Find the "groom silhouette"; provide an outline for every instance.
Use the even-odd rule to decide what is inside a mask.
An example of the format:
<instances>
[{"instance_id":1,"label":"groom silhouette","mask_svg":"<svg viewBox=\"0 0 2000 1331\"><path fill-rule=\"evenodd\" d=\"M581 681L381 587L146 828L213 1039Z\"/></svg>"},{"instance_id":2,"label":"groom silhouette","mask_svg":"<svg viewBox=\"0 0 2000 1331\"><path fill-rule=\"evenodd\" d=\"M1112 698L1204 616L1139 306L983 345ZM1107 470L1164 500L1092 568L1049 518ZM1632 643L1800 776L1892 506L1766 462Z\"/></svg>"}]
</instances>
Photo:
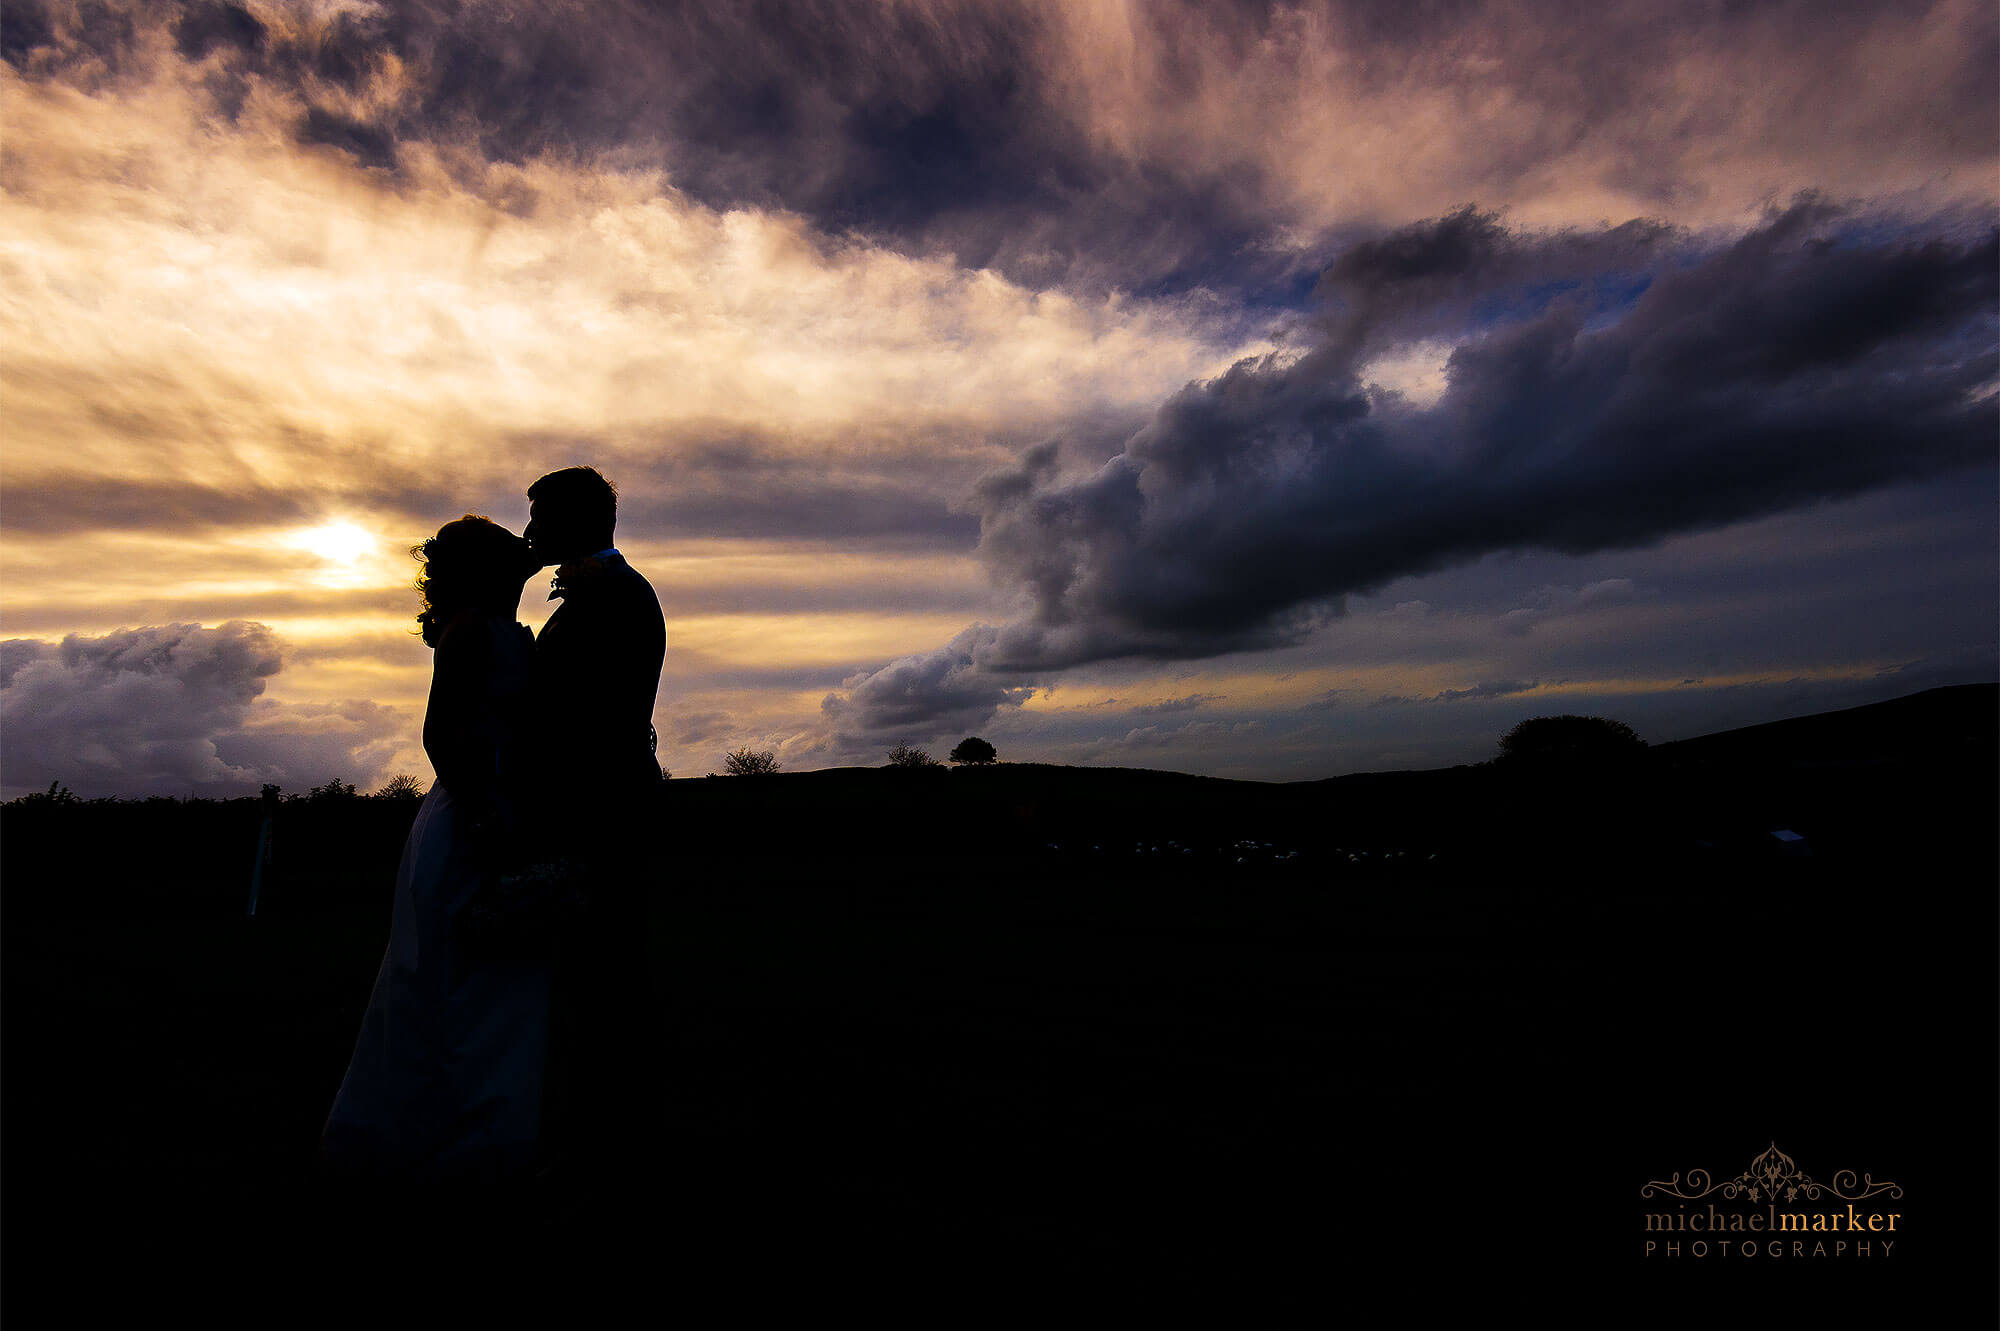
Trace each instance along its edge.
<instances>
[{"instance_id":1,"label":"groom silhouette","mask_svg":"<svg viewBox=\"0 0 2000 1331\"><path fill-rule=\"evenodd\" d=\"M529 486L530 518L525 534L542 566L557 565L550 598L562 601L536 638L537 783L546 850L581 869L590 903L559 945L552 987L543 1135L551 1179L588 1187L624 1175L647 1158L662 1134L655 1086L660 1056L658 1005L649 980L647 950L648 832L656 829L660 777L651 722L665 650L665 625L656 593L613 545L617 492L597 470L579 466L551 472Z\"/></svg>"}]
</instances>

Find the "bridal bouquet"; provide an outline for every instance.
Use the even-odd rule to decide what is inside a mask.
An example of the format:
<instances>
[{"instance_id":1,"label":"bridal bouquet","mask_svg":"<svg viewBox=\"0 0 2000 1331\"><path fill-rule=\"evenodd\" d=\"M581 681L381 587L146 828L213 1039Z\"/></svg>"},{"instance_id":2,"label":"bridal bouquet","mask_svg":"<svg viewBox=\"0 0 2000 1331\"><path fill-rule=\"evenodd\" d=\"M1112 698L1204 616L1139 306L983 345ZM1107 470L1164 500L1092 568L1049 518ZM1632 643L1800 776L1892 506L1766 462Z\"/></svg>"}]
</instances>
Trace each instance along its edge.
<instances>
[{"instance_id":1,"label":"bridal bouquet","mask_svg":"<svg viewBox=\"0 0 2000 1331\"><path fill-rule=\"evenodd\" d=\"M582 867L568 858L542 861L488 874L459 916L460 939L472 954L489 960L544 960L553 956L562 937L588 907L589 896Z\"/></svg>"}]
</instances>

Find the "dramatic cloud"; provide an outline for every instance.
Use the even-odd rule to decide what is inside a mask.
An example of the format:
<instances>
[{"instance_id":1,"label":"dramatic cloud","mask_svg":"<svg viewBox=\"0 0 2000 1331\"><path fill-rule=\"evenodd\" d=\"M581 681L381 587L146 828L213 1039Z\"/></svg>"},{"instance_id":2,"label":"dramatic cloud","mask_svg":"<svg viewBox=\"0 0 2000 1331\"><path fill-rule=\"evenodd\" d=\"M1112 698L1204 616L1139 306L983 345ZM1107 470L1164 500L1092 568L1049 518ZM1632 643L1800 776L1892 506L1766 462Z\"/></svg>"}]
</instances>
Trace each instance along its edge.
<instances>
[{"instance_id":1,"label":"dramatic cloud","mask_svg":"<svg viewBox=\"0 0 2000 1331\"><path fill-rule=\"evenodd\" d=\"M2000 19L1989 0L1662 6L1615 0L1561 15L1529 0L1041 3L1037 0L550 0L6 0L0 7L0 563L10 633L0 670L49 689L55 640L111 641L134 625L255 621L286 645L267 690L146 758L181 723L135 719L116 763L172 791L214 766L292 787L425 765L414 741L430 656L410 634L410 543L466 510L519 525L529 479L566 463L596 463L621 485L620 545L658 585L671 628L657 724L663 763L700 773L738 744L780 750L789 771L987 730L1011 756L1091 757L1131 733L1153 762L1250 776L1452 760L1514 701L1674 696L1661 717L1733 716L1839 690L1906 660L1990 676L1994 641L1995 221L2000 209ZM84 672L67 679L78 729L8 713L8 764L81 752L119 727L85 706ZM1536 694L1417 709L1305 704L1468 694L1474 681L1530 681Z\"/></svg>"},{"instance_id":2,"label":"dramatic cloud","mask_svg":"<svg viewBox=\"0 0 2000 1331\"><path fill-rule=\"evenodd\" d=\"M34 787L56 778L90 794L248 782L255 773L226 763L215 751L215 734L238 729L282 662L278 644L265 625L232 621L211 629L189 624L126 631L93 639L68 636L58 645L16 639L4 644L5 672L0 678L0 716L6 730L6 779L9 787Z\"/></svg>"},{"instance_id":3,"label":"dramatic cloud","mask_svg":"<svg viewBox=\"0 0 2000 1331\"><path fill-rule=\"evenodd\" d=\"M1007 680L982 670L974 663L977 652L991 645L996 630L977 624L954 637L946 646L927 654L902 658L876 671L855 676L843 682L844 693L828 694L821 704L822 716L841 732L872 736L899 734L928 736L978 725L1003 708L1019 707L1033 695L1036 686Z\"/></svg>"},{"instance_id":4,"label":"dramatic cloud","mask_svg":"<svg viewBox=\"0 0 2000 1331\"><path fill-rule=\"evenodd\" d=\"M212 628L186 624L125 630L91 639L72 635L55 644L15 638L0 644L0 725L5 729L5 786L10 796L60 780L81 794L93 796L196 791L206 794L252 793L262 781L343 774L370 780L394 752L409 718L372 703L281 709L258 705L268 680L282 669L281 644L265 625L232 620Z\"/></svg>"},{"instance_id":5,"label":"dramatic cloud","mask_svg":"<svg viewBox=\"0 0 2000 1331\"><path fill-rule=\"evenodd\" d=\"M1284 289L1323 249L1322 232L1436 212L1468 197L1514 206L1540 224L1673 211L1690 222L1732 219L1762 199L1810 186L1872 196L1927 192L1990 163L2000 24L1980 0L1816 6L1779 2L1668 12L1644 0L1600 4L1582 24L1521 0L1396 9L1368 3L1039 5L1011 0L908 0L879 6L793 0L515 5L388 0L369 4L194 3L178 6L14 0L0 50L25 76L94 85L132 79L169 58L195 69L225 115L275 96L288 107L280 128L296 145L343 156L392 180L435 145L461 166L563 155L668 172L677 188L707 206L794 212L828 235L855 231L913 253L941 254L1038 286L1064 281L1138 286ZM506 199L525 213L547 196L517 184Z\"/></svg>"},{"instance_id":6,"label":"dramatic cloud","mask_svg":"<svg viewBox=\"0 0 2000 1331\"><path fill-rule=\"evenodd\" d=\"M368 792L399 766L417 767L419 725L412 713L362 699L333 703L281 703L261 699L250 711L239 730L216 736L217 755L234 767L255 771L259 781L278 784L297 793L338 776Z\"/></svg>"},{"instance_id":7,"label":"dramatic cloud","mask_svg":"<svg viewBox=\"0 0 2000 1331\"><path fill-rule=\"evenodd\" d=\"M1364 390L1356 369L1383 340L1432 329L1438 303L1485 300L1508 312L1525 302L1512 275L1532 270L1542 286L1566 254L1602 252L1565 234L1537 244L1473 216L1418 226L1345 259L1327 274L1335 311L1325 344L1294 360L1257 359L1177 394L1093 476L1062 479L1054 445L1028 450L1020 469L990 478L978 491L982 554L999 577L1024 589L1032 610L980 649L980 662L1006 670L1044 670L1118 656L1195 657L1296 642L1351 594L1504 550L1544 549L1573 554L1619 548L1988 460L1995 435L1993 276L2000 254L1992 231L1894 237L1818 202L1799 203L1728 247L1658 265L1626 309L1594 316L1602 291L1550 299L1467 334L1450 357L1448 391L1429 409Z\"/></svg>"}]
</instances>

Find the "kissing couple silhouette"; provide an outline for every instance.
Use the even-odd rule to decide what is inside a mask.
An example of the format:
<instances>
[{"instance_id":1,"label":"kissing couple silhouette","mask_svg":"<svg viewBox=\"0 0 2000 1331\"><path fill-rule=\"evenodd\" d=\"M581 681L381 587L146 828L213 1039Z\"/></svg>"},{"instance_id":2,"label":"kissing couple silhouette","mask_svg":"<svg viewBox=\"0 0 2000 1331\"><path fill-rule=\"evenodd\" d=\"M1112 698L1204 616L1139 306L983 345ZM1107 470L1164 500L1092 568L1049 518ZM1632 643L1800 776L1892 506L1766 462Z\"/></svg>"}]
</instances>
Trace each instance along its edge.
<instances>
[{"instance_id":1,"label":"kissing couple silhouette","mask_svg":"<svg viewBox=\"0 0 2000 1331\"><path fill-rule=\"evenodd\" d=\"M542 1216L585 1205L657 1162L662 1125L660 1013L647 966L646 832L656 832L661 777L651 723L667 638L656 592L614 546L617 492L594 468L578 466L547 473L528 488L529 519L523 536L475 514L448 523L412 551L421 564L419 629L434 658L422 740L437 775L406 840L396 882L389 939L345 1077L325 1123L319 1151L324 1176L400 1207L430 1201L491 1219L517 1203ZM555 609L538 636L516 620L524 582L553 564Z\"/></svg>"}]
</instances>

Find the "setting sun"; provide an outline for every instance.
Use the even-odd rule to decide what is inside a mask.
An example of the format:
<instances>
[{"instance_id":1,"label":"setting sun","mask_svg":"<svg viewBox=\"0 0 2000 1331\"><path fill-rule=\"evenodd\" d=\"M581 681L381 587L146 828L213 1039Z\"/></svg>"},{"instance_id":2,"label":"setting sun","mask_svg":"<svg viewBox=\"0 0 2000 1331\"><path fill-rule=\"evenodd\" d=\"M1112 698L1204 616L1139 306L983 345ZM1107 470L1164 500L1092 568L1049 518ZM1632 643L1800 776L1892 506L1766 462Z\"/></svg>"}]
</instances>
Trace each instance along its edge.
<instances>
[{"instance_id":1,"label":"setting sun","mask_svg":"<svg viewBox=\"0 0 2000 1331\"><path fill-rule=\"evenodd\" d=\"M335 522L296 532L291 539L291 543L329 562L345 566L353 565L376 548L380 541L373 534L350 522Z\"/></svg>"}]
</instances>

